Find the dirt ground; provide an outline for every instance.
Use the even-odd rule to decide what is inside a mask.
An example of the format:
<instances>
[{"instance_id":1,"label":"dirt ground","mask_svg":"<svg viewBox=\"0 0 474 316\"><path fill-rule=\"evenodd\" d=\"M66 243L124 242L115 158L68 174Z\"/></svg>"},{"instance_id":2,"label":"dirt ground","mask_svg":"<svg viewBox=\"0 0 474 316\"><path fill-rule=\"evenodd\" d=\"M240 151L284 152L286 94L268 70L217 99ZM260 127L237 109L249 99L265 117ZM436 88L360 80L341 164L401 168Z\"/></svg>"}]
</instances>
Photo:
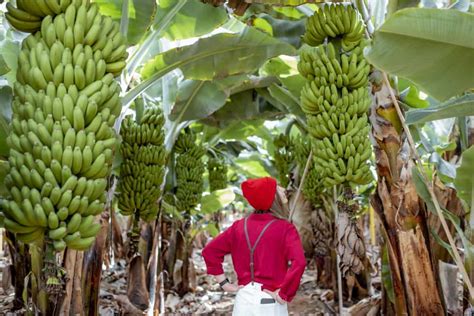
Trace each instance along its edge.
<instances>
[{"instance_id":1,"label":"dirt ground","mask_svg":"<svg viewBox=\"0 0 474 316\"><path fill-rule=\"evenodd\" d=\"M169 294L165 306L170 313L183 314L220 315L229 315L232 311L235 294L223 293L213 279L205 274L205 265L201 255L200 251L196 251L193 258L196 270L198 284L196 292L187 294L181 301L173 295ZM315 281L315 271L307 269L303 277L301 286L297 296L289 306L290 315L323 315L324 305L318 298L323 292L317 289ZM232 264L230 258L226 258L224 265L224 269L231 280L236 280L232 272Z\"/></svg>"},{"instance_id":2,"label":"dirt ground","mask_svg":"<svg viewBox=\"0 0 474 316\"><path fill-rule=\"evenodd\" d=\"M226 293L222 292L219 287L210 277L205 274L205 266L200 251L195 251L193 258L195 266L197 281L196 292L187 294L181 298L173 293L168 293L165 300L166 312L167 315L230 315L232 311L235 294ZM328 315L332 314L334 302L324 300L325 297L332 298L332 292L323 290L317 288L315 280L315 271L311 269L307 269L304 274L299 291L293 301L289 306L290 315ZM122 299L126 292L125 269L120 263L115 269L105 272L102 280L100 315L110 316L115 314L124 307ZM232 279L232 267L231 262L228 258L224 264L227 275Z\"/></svg>"},{"instance_id":3,"label":"dirt ground","mask_svg":"<svg viewBox=\"0 0 474 316\"><path fill-rule=\"evenodd\" d=\"M195 293L189 293L182 298L172 293L166 295L166 315L230 315L233 307L234 294L223 293L211 278L205 274L205 268L200 251L195 251L194 258L197 280L197 285ZM119 261L113 268L103 272L103 277L100 295L100 308L99 312L101 316L123 315L127 308L126 293L125 265L123 261ZM315 271L308 268L302 279L301 285L297 295L289 307L290 315L330 315L334 304L332 301L324 302L324 297L331 297L332 293L318 289L315 282ZM15 315L11 311L14 297L13 289L3 282L0 291L0 315ZM226 259L225 270L231 275L231 261ZM2 272L7 263L5 259L0 259L0 265ZM15 314L21 315L21 311Z\"/></svg>"}]
</instances>

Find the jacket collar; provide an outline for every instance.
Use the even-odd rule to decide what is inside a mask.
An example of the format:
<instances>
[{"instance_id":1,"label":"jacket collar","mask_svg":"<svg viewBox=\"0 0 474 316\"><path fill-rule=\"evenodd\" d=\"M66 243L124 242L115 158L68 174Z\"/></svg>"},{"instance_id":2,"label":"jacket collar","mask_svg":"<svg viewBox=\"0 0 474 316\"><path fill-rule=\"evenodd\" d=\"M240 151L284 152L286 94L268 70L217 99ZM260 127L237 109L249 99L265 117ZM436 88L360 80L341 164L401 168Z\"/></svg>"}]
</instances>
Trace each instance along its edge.
<instances>
[{"instance_id":1,"label":"jacket collar","mask_svg":"<svg viewBox=\"0 0 474 316\"><path fill-rule=\"evenodd\" d=\"M254 220L265 220L274 219L275 217L271 212L259 213L257 213L253 212L250 216L251 219Z\"/></svg>"}]
</instances>

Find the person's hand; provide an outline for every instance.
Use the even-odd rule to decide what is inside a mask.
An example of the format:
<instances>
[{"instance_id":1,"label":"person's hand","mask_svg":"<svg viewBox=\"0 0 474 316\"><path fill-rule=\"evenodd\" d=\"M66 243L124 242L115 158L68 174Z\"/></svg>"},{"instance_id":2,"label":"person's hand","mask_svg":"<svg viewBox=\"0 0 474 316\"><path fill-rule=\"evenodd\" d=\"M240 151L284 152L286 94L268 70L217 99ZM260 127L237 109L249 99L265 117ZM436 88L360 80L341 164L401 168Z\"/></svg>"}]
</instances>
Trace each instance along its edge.
<instances>
[{"instance_id":1,"label":"person's hand","mask_svg":"<svg viewBox=\"0 0 474 316\"><path fill-rule=\"evenodd\" d=\"M282 299L279 295L279 291L281 290L277 289L278 290L274 291L273 292L266 289L263 291L265 292L272 296L275 300L277 302L282 305L287 303L286 301Z\"/></svg>"},{"instance_id":2,"label":"person's hand","mask_svg":"<svg viewBox=\"0 0 474 316\"><path fill-rule=\"evenodd\" d=\"M225 292L234 293L238 291L238 290L243 287L236 284L231 283L227 283L222 287Z\"/></svg>"}]
</instances>

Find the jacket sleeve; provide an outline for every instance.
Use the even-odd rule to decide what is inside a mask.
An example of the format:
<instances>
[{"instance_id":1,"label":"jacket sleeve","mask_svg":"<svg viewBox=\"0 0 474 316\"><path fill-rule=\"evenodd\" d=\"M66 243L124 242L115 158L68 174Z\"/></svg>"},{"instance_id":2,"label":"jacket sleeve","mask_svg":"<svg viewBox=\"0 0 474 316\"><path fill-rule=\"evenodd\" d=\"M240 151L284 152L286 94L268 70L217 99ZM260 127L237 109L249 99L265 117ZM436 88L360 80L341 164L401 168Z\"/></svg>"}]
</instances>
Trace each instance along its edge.
<instances>
[{"instance_id":1,"label":"jacket sleeve","mask_svg":"<svg viewBox=\"0 0 474 316\"><path fill-rule=\"evenodd\" d=\"M202 252L206 264L207 270L208 275L219 275L224 273L222 266L223 261L225 256L231 252L231 247L232 231L234 226L233 225L227 229L216 237L209 243L205 247Z\"/></svg>"},{"instance_id":2,"label":"jacket sleeve","mask_svg":"<svg viewBox=\"0 0 474 316\"><path fill-rule=\"evenodd\" d=\"M285 256L287 261L291 262L291 265L287 271L286 275L284 279L279 292L279 296L285 301L290 302L294 297L297 291L300 284L301 278L305 268L306 264L306 260L304 255L304 251L302 245L299 235L294 225L292 225L289 229L286 234L285 241Z\"/></svg>"}]
</instances>

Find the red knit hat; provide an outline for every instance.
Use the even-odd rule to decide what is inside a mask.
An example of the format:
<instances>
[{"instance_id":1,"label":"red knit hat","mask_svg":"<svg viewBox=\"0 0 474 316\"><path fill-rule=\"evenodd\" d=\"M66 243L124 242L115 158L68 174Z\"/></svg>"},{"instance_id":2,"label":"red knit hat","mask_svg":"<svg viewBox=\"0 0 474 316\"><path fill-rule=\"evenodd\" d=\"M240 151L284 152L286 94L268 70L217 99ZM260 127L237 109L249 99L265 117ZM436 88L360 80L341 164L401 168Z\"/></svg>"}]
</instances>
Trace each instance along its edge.
<instances>
[{"instance_id":1,"label":"red knit hat","mask_svg":"<svg viewBox=\"0 0 474 316\"><path fill-rule=\"evenodd\" d=\"M241 186L243 195L254 209L264 211L269 210L274 200L276 192L277 186L277 181L270 177L263 177L265 178L251 179L247 180L243 182Z\"/></svg>"}]
</instances>

